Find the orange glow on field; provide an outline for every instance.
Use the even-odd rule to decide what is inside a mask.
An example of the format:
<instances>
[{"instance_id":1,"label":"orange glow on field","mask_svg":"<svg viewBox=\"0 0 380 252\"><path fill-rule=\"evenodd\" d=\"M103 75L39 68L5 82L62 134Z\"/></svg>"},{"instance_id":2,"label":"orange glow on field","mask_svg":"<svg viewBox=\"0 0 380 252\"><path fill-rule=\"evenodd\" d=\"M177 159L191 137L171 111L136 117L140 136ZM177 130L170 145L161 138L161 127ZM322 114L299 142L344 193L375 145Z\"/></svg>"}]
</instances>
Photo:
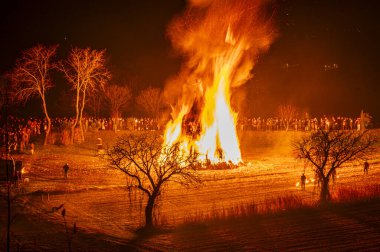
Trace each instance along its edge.
<instances>
[{"instance_id":1,"label":"orange glow on field","mask_svg":"<svg viewBox=\"0 0 380 252\"><path fill-rule=\"evenodd\" d=\"M172 120L167 123L164 135L164 143L168 145L179 143L182 150L189 153L194 152L198 153L200 160L214 164L222 162L237 164L243 161L242 160L236 126L238 114L231 105L233 90L246 82L251 76L251 71L254 65L255 58L261 50L267 49L272 39L270 25L264 24L260 18L262 4L258 1L238 1L234 2L221 0L212 2L205 13L201 15L196 11L175 21L169 31L173 44L189 58L183 68L180 80L172 85L176 87L183 86L180 96L173 107Z\"/></svg>"}]
</instances>

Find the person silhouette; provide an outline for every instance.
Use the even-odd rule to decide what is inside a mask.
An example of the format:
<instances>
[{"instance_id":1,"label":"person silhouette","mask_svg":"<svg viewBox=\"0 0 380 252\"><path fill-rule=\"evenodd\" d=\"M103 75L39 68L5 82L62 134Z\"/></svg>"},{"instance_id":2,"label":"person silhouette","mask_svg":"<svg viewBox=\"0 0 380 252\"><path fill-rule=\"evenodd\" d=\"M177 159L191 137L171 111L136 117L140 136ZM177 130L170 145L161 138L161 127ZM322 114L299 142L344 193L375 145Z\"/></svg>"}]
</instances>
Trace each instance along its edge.
<instances>
[{"instance_id":1,"label":"person silhouette","mask_svg":"<svg viewBox=\"0 0 380 252\"><path fill-rule=\"evenodd\" d=\"M304 173L303 173L301 177L301 189L304 190L305 190L306 181L306 177Z\"/></svg>"},{"instance_id":2,"label":"person silhouette","mask_svg":"<svg viewBox=\"0 0 380 252\"><path fill-rule=\"evenodd\" d=\"M369 165L369 164L366 160L364 163L364 175L368 175Z\"/></svg>"},{"instance_id":3,"label":"person silhouette","mask_svg":"<svg viewBox=\"0 0 380 252\"><path fill-rule=\"evenodd\" d=\"M68 173L69 167L67 162L63 167L64 174L64 178L67 179L68 177Z\"/></svg>"}]
</instances>

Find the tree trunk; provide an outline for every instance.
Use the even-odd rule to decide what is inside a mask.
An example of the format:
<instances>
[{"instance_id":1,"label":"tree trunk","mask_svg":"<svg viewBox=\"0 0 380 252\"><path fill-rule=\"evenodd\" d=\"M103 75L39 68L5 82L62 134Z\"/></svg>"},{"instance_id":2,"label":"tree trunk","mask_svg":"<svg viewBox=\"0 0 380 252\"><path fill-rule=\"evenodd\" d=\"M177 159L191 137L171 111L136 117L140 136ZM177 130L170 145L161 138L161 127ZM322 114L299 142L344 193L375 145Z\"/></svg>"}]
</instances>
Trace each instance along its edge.
<instances>
[{"instance_id":1,"label":"tree trunk","mask_svg":"<svg viewBox=\"0 0 380 252\"><path fill-rule=\"evenodd\" d=\"M148 201L145 210L145 228L153 228L153 210L156 196L154 194L148 198Z\"/></svg>"},{"instance_id":2,"label":"tree trunk","mask_svg":"<svg viewBox=\"0 0 380 252\"><path fill-rule=\"evenodd\" d=\"M46 116L47 123L47 127L45 135L44 144L45 145L49 144L48 143L49 137L50 137L51 127L51 121L50 117Z\"/></svg>"},{"instance_id":3,"label":"tree trunk","mask_svg":"<svg viewBox=\"0 0 380 252\"><path fill-rule=\"evenodd\" d=\"M51 120L48 114L45 98L43 95L42 100L43 109L47 122L47 128L45 134L44 145L47 145L51 130Z\"/></svg>"},{"instance_id":4,"label":"tree trunk","mask_svg":"<svg viewBox=\"0 0 380 252\"><path fill-rule=\"evenodd\" d=\"M82 116L80 116L79 122L79 126L81 135L80 140L81 143L84 142L84 133L82 121Z\"/></svg>"},{"instance_id":5,"label":"tree trunk","mask_svg":"<svg viewBox=\"0 0 380 252\"><path fill-rule=\"evenodd\" d=\"M83 90L82 101L82 103L79 114L79 123L81 135L81 140L83 143L85 139L84 135L84 132L82 122L83 112L85 104L86 95L85 90Z\"/></svg>"},{"instance_id":6,"label":"tree trunk","mask_svg":"<svg viewBox=\"0 0 380 252\"><path fill-rule=\"evenodd\" d=\"M329 186L329 179L324 179L322 182L322 186L321 190L320 199L321 204L325 204L329 201L330 197Z\"/></svg>"},{"instance_id":7,"label":"tree trunk","mask_svg":"<svg viewBox=\"0 0 380 252\"><path fill-rule=\"evenodd\" d=\"M70 139L72 145L74 142L75 129L78 123L79 111L79 103L80 95L80 91L77 87L76 102L76 117L72 126L71 127L71 134Z\"/></svg>"}]
</instances>

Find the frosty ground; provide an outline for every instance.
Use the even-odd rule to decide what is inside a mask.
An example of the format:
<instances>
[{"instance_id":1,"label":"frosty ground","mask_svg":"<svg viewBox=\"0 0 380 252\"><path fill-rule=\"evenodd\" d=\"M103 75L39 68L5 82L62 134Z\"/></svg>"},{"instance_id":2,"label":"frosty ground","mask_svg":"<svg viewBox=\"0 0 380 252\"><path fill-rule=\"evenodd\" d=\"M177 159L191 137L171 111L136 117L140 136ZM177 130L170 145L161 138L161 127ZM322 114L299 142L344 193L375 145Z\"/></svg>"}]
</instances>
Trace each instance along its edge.
<instances>
[{"instance_id":1,"label":"frosty ground","mask_svg":"<svg viewBox=\"0 0 380 252\"><path fill-rule=\"evenodd\" d=\"M303 135L299 132L240 132L242 152L245 164L236 169L200 171L203 183L195 187L185 188L178 185L170 185L160 199L155 212L156 223L162 228L153 234L143 234L135 231L143 225L144 199L140 193L128 189L125 175L109 166L101 156L96 155L96 144L98 136L102 138L105 146L111 146L118 137L127 132L106 132L88 132L86 143L70 146L38 146L35 154L18 155L17 158L23 160L27 171L23 176L29 178L29 183L21 183L18 196L13 205L13 211L17 214L12 225L12 242L27 250L47 250L58 251L67 249L66 236L62 218L59 213L52 213L52 207L64 204L69 228L75 222L79 231L73 238L73 250L119 251L128 250L281 250L314 250L377 249L380 245L380 202L376 200L340 203L328 208L318 208L296 209L267 214L258 214L231 218L235 209L253 205L258 209L264 209L272 199L288 195L292 195L303 200L305 204L312 204L318 200L318 191L312 180L314 176L311 169L306 169L306 175L309 181L304 192L296 185L305 168L303 162L294 158L291 143ZM380 156L378 151L371 161L369 175L364 176L362 164L355 164L337 170L337 179L331 188L334 193L340 188L369 186L380 184ZM2 244L5 238L5 204L1 203L1 216ZM70 165L69 180L63 179L62 167L67 161Z\"/></svg>"}]
</instances>

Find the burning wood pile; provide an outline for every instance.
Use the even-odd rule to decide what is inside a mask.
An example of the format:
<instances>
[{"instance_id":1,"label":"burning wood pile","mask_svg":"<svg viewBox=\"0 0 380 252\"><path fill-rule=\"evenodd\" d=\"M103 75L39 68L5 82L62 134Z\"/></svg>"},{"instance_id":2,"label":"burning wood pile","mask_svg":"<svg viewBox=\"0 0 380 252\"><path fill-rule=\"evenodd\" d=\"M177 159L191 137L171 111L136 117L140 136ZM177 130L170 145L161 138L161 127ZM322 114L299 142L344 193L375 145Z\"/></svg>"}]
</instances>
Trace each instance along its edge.
<instances>
[{"instance_id":1,"label":"burning wood pile","mask_svg":"<svg viewBox=\"0 0 380 252\"><path fill-rule=\"evenodd\" d=\"M224 0L212 1L193 1L193 2L181 17L176 18L169 26L168 34L175 48L184 56L185 60L180 73L167 84L165 92L172 103L172 119L166 126L164 136L164 145L180 144L180 148L185 151L199 153L199 159L205 167L218 169L232 168L242 163L241 153L236 128L238 114L232 104L233 93L252 77L251 71L259 54L268 49L274 37L271 21L265 14L268 10L262 1L251 1L247 0L233 1Z\"/></svg>"}]
</instances>

